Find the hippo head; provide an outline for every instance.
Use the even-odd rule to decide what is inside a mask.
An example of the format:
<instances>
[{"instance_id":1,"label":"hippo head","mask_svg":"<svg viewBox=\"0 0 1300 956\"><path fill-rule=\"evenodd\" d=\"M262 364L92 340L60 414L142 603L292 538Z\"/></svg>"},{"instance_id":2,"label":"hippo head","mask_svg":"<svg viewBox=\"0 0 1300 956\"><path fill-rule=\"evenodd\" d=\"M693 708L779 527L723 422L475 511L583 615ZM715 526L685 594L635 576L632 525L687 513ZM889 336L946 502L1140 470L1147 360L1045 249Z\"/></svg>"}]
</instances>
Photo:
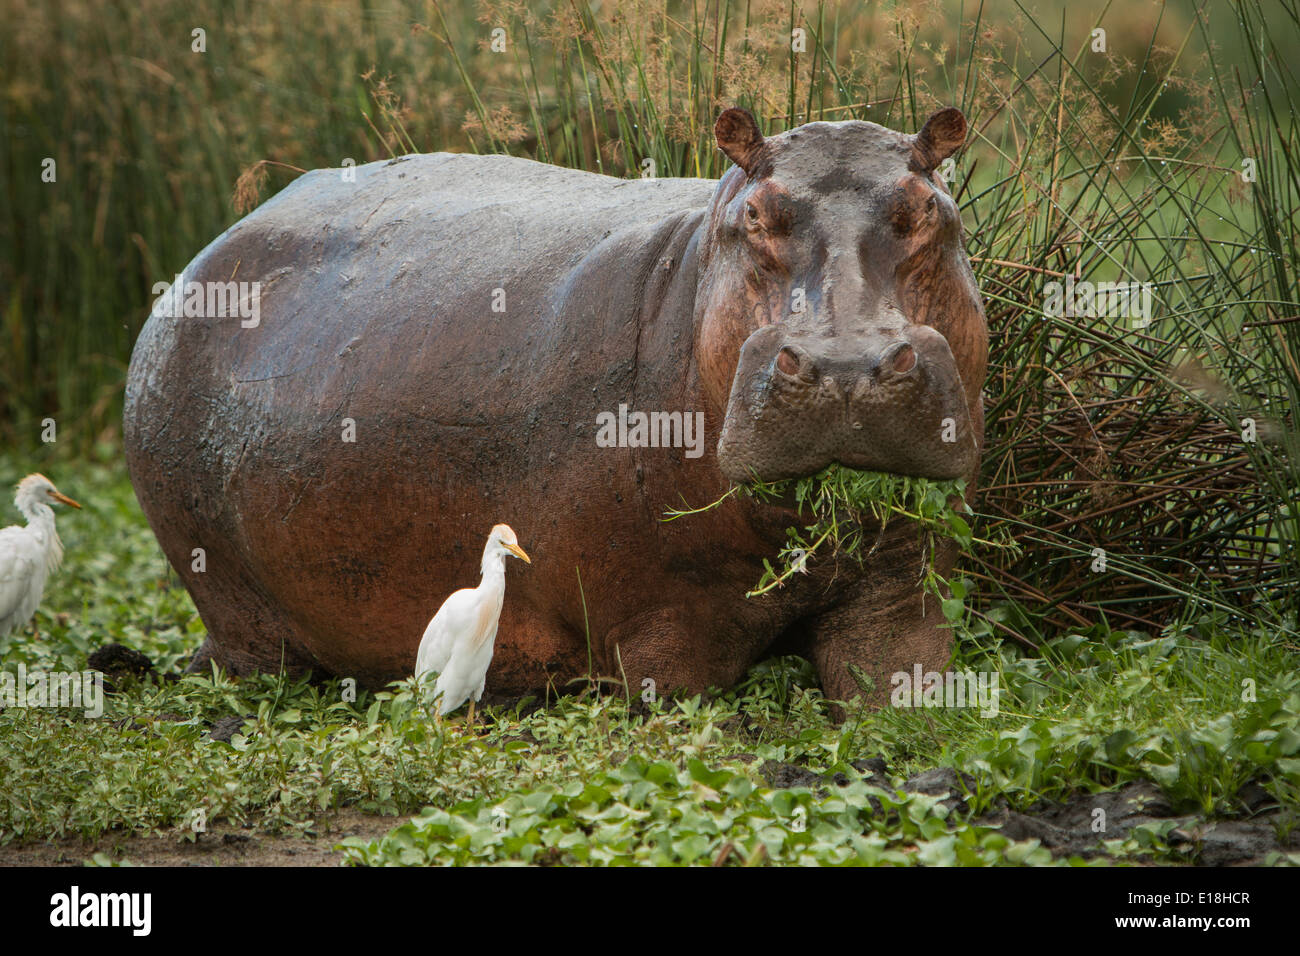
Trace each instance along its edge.
<instances>
[{"instance_id":1,"label":"hippo head","mask_svg":"<svg viewBox=\"0 0 1300 956\"><path fill-rule=\"evenodd\" d=\"M714 127L719 146L736 164L721 181L709 208L696 300L696 353L707 398L726 414L717 451L720 468L734 482L806 476L835 461L851 467L934 478L953 478L973 473L982 441L980 392L987 362L987 334L981 300L964 248L959 210L936 170L965 141L966 121L958 109L935 113L914 136L862 121L811 123L765 140L748 111L727 109Z\"/></svg>"}]
</instances>

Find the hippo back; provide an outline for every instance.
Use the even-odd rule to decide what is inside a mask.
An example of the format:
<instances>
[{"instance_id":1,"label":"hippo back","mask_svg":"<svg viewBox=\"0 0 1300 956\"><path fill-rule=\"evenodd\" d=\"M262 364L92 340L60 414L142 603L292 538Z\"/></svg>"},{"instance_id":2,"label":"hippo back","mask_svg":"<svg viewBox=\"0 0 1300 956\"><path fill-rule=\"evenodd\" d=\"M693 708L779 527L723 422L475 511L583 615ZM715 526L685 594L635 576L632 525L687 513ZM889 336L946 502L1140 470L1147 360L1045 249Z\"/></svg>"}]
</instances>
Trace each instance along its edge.
<instances>
[{"instance_id":1,"label":"hippo back","mask_svg":"<svg viewBox=\"0 0 1300 956\"><path fill-rule=\"evenodd\" d=\"M257 324L232 316L152 314L134 347L126 398L125 435L128 463L143 509L213 635L221 633L222 662L236 671L265 666L267 654L379 682L410 671L405 655L442 595L473 582L484 529L534 507L526 492L558 459L572 467L594 452L594 409L617 406L632 390L646 286L670 241L685 244L717 183L690 179L620 180L509 157L432 154L304 175L209 245L184 271L181 283L259 283ZM371 621L380 651L368 667L355 668L355 621L339 621L340 608ZM689 350L691 313L685 308L671 337ZM262 633L241 638L253 619ZM394 576L394 564L418 570Z\"/></svg>"}]
</instances>

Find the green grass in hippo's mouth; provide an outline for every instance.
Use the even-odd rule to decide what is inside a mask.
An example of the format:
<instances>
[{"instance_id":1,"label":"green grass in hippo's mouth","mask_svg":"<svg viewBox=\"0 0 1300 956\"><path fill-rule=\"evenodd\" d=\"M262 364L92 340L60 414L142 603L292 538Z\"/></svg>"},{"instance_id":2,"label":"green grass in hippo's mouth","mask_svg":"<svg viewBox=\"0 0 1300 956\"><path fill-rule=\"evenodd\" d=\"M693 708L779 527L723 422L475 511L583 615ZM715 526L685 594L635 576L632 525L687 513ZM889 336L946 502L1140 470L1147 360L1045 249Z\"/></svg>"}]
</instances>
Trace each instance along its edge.
<instances>
[{"instance_id":1,"label":"green grass in hippo's mouth","mask_svg":"<svg viewBox=\"0 0 1300 956\"><path fill-rule=\"evenodd\" d=\"M739 491L762 502L783 501L793 503L798 513L811 522L787 527L786 540L772 561L764 559L764 574L746 597L758 596L781 586L794 574L808 572L810 562L828 555L848 556L861 563L874 552L891 520L899 517L916 523L926 561L920 577L927 588L936 593L946 584L935 571L932 558L937 538L950 538L965 550L976 544L1005 547L1009 545L975 538L965 516L972 513L964 498L965 479L929 479L882 472L857 470L834 463L813 475L771 482L759 481L733 486L717 500L703 507L670 510L664 520L672 520L712 509Z\"/></svg>"}]
</instances>

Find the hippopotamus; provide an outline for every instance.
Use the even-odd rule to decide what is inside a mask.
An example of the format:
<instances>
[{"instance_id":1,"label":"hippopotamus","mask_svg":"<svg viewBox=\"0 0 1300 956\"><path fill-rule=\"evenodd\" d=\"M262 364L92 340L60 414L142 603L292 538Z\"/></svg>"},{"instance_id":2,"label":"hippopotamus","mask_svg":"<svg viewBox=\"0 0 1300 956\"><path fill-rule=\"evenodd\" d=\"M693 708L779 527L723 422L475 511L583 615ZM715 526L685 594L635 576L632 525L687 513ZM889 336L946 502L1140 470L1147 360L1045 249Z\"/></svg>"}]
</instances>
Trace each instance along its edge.
<instances>
[{"instance_id":1,"label":"hippopotamus","mask_svg":"<svg viewBox=\"0 0 1300 956\"><path fill-rule=\"evenodd\" d=\"M779 589L746 598L800 519L792 500L733 494L715 508L666 522L669 510L716 501L734 484L809 476L831 465L974 483L983 442L987 328L958 210L937 167L963 145L967 123L958 109L941 109L911 135L865 121L813 122L767 137L749 112L731 107L716 118L716 143L732 164L721 178L619 179L503 155L427 154L304 174L208 245L178 277L186 308L154 308L133 349L125 397L124 450L139 503L208 630L193 667L214 661L234 675L285 668L377 686L411 675L424 626L450 592L475 585L482 539L496 523L510 523L534 563L512 572L487 682L489 700L564 689L577 679L610 679L633 695L732 687L765 655L798 652L813 662L828 698L885 702L892 673L945 668L954 642L935 598L922 593L923 550L917 526L893 520L866 561L820 553ZM212 287L257 305L236 314L213 305ZM950 571L955 551L941 546L936 570Z\"/></svg>"}]
</instances>

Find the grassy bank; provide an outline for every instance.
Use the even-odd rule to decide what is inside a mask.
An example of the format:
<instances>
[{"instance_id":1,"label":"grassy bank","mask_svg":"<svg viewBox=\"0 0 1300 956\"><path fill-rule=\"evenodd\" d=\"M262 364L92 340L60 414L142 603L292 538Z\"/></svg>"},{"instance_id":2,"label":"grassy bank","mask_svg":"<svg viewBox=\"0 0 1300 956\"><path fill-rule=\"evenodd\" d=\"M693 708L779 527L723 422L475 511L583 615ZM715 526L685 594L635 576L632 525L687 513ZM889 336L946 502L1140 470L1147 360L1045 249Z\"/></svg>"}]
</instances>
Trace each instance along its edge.
<instances>
[{"instance_id":1,"label":"grassy bank","mask_svg":"<svg viewBox=\"0 0 1300 956\"><path fill-rule=\"evenodd\" d=\"M337 820L361 813L395 816L390 836L354 841L334 859L370 863L501 861L624 863L773 862L970 864L1131 860L1189 863L1212 851L1214 827L1254 825L1278 844L1256 862L1298 861L1288 843L1300 809L1300 687L1292 647L1271 633L1207 619L1157 635L1099 629L1061 636L1036 656L965 634L955 668L996 673L1000 692L996 715L973 708L890 708L833 724L809 664L792 657L763 662L739 687L717 698L643 703L580 693L495 708L476 737L453 725L441 731L417 709L406 686L347 700L338 682L315 686L271 676L233 681L214 675L120 681L98 719L70 709L0 709L0 756L7 771L0 811L0 859L52 839L73 857L120 863L127 836L151 835L175 853L213 839L206 828L328 837ZM53 580L37 621L42 636L14 635L0 645L0 670L80 670L97 647L116 641L148 653L160 673L173 670L201 642L201 628L185 592L174 585L118 468L83 471L76 491L87 509L59 520L69 562ZM1049 852L1041 837L1004 833L1008 811L1037 818L1066 801L1085 811L1144 781L1167 806L1160 814L1093 833L1086 825L1062 830L1086 848ZM968 775L935 789L915 781L937 767Z\"/></svg>"},{"instance_id":2,"label":"grassy bank","mask_svg":"<svg viewBox=\"0 0 1300 956\"><path fill-rule=\"evenodd\" d=\"M125 683L98 720L60 709L0 710L0 755L9 771L0 804L0 847L156 833L164 842L198 844L192 816L261 832L326 832L338 814L418 815L385 837L349 844L351 862L1078 862L1090 859L1232 862L1222 833L1272 832L1265 861L1294 862L1300 743L1300 465L1295 413L1300 393L1300 82L1300 9L1293 0L1114 5L731 3L480 5L446 2L110 4L0 0L0 254L0 487L41 469L88 509L59 519L69 555L37 617L42 636L0 639L1 669L81 670L93 650L114 641L143 652L166 674L197 648L204 631L142 519L121 466L120 416L125 367L153 293L223 229L303 170L431 150L496 151L617 175L717 176L725 166L710 130L721 105L750 107L769 135L810 120L864 119L911 131L938 105L960 105L973 134L946 174L961 207L991 330L987 441L972 533L1019 549L974 548L961 563L957 668L998 674L1000 710L891 708L834 725L803 661L768 661L725 696L644 706L581 694L494 710L481 737L435 730L401 689L345 701L340 687L208 675ZM1052 287L1127 281L1150 287L1150 316L1057 308ZM1093 810L1137 791L1162 809L1091 831ZM961 793L916 781L937 768Z\"/></svg>"}]
</instances>

